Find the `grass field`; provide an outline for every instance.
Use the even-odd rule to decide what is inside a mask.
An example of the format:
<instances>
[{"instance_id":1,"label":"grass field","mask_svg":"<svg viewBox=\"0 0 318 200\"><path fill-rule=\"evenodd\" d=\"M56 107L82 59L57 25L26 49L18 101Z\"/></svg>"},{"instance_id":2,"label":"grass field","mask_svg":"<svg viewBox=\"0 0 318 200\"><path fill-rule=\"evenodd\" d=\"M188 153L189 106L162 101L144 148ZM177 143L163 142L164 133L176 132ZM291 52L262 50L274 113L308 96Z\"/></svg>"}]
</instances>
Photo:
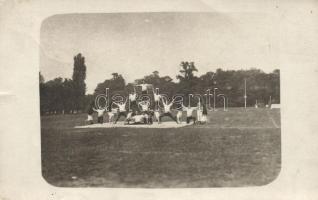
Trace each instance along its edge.
<instances>
[{"instance_id":1,"label":"grass field","mask_svg":"<svg viewBox=\"0 0 318 200\"><path fill-rule=\"evenodd\" d=\"M86 114L45 116L41 117L42 163L42 175L52 185L64 187L154 187L158 188L169 187L223 187L258 186L270 183L278 176L281 166L281 144L280 121L280 110L232 108L228 112L218 111L209 113L210 122L205 125L188 126L180 128L163 129L125 128L109 128L75 129L74 126L85 125Z\"/></svg>"}]
</instances>

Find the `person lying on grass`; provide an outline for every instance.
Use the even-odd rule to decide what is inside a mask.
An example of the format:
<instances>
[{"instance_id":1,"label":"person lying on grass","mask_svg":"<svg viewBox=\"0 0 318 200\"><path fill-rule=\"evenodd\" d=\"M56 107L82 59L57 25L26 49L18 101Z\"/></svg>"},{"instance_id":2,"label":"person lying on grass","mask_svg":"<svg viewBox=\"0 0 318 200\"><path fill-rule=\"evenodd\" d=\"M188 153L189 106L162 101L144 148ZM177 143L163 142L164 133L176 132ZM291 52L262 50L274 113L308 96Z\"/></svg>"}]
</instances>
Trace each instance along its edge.
<instances>
[{"instance_id":1,"label":"person lying on grass","mask_svg":"<svg viewBox=\"0 0 318 200\"><path fill-rule=\"evenodd\" d=\"M147 116L148 118L147 114L139 114L135 111L130 115L128 116L126 120L127 124L145 124L149 123L147 121Z\"/></svg>"}]
</instances>

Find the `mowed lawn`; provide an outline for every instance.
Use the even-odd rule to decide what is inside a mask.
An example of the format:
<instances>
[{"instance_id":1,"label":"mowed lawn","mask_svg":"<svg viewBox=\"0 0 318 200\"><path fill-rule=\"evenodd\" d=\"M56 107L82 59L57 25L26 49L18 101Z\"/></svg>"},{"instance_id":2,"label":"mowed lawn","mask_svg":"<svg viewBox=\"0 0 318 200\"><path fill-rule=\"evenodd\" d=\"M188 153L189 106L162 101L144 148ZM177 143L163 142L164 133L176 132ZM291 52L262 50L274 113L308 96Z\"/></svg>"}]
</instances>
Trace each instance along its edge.
<instances>
[{"instance_id":1,"label":"mowed lawn","mask_svg":"<svg viewBox=\"0 0 318 200\"><path fill-rule=\"evenodd\" d=\"M281 150L280 109L258 109L250 108L246 110L242 108L233 108L226 112L219 110L215 112L209 112L210 123L203 125L192 125L180 128L163 129L141 128L105 128L77 129L73 126L85 125L86 114L45 116L41 117L42 163L42 173L47 182L53 185L63 187L148 187L154 188L177 187L227 187L258 186L268 184L278 176L281 166Z\"/></svg>"}]
</instances>

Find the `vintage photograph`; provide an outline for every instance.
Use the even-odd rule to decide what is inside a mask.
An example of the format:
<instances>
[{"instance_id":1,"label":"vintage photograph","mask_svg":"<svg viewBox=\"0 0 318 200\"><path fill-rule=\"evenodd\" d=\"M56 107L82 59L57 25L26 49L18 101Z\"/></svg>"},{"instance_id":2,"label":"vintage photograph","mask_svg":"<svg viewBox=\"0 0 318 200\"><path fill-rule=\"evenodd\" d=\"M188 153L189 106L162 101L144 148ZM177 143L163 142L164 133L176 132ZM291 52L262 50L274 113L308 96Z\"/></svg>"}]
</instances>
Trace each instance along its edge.
<instances>
[{"instance_id":1,"label":"vintage photograph","mask_svg":"<svg viewBox=\"0 0 318 200\"><path fill-rule=\"evenodd\" d=\"M40 33L40 67L39 78L41 129L41 156L42 176L49 184L60 187L159 188L199 188L264 186L275 180L281 169L280 75L278 37L273 18L261 13L232 13L222 14L210 12L147 12L137 13L59 14L45 19L42 23Z\"/></svg>"}]
</instances>

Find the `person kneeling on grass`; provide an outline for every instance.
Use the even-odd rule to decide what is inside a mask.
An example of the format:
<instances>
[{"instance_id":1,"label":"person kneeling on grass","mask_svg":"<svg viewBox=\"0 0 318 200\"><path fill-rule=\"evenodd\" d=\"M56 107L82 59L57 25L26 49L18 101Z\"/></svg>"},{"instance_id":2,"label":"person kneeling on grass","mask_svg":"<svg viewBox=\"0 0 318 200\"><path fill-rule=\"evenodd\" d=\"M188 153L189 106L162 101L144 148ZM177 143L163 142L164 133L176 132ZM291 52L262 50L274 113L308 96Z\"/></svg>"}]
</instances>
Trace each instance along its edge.
<instances>
[{"instance_id":1,"label":"person kneeling on grass","mask_svg":"<svg viewBox=\"0 0 318 200\"><path fill-rule=\"evenodd\" d=\"M141 101L141 103L140 101L138 105L141 107L141 111L144 112L148 112L149 111L149 107L150 103L149 101Z\"/></svg>"},{"instance_id":2,"label":"person kneeling on grass","mask_svg":"<svg viewBox=\"0 0 318 200\"><path fill-rule=\"evenodd\" d=\"M149 108L150 104L150 102L148 101L143 101L139 103L139 106L141 106L141 112L144 116L144 123L147 124L151 124L153 123L152 118L152 113Z\"/></svg>"},{"instance_id":3,"label":"person kneeling on grass","mask_svg":"<svg viewBox=\"0 0 318 200\"><path fill-rule=\"evenodd\" d=\"M158 123L159 124L160 123L159 118L160 118L160 114L159 110L157 110L153 112L153 115L155 119Z\"/></svg>"},{"instance_id":4,"label":"person kneeling on grass","mask_svg":"<svg viewBox=\"0 0 318 200\"><path fill-rule=\"evenodd\" d=\"M132 116L133 116L133 112L130 110L127 115L126 120L125 120L128 125L129 123L129 122Z\"/></svg>"},{"instance_id":5,"label":"person kneeling on grass","mask_svg":"<svg viewBox=\"0 0 318 200\"><path fill-rule=\"evenodd\" d=\"M203 103L203 108L201 122L203 124L207 123L207 114L208 114L206 105L204 104Z\"/></svg>"},{"instance_id":6,"label":"person kneeling on grass","mask_svg":"<svg viewBox=\"0 0 318 200\"><path fill-rule=\"evenodd\" d=\"M174 98L170 104L169 104L162 99L164 98L161 98L164 108L164 112L159 116L159 123L161 123L161 121L162 117L167 116L168 116L172 119L177 123L178 123L176 118L172 115L171 110L171 108L174 102Z\"/></svg>"},{"instance_id":7,"label":"person kneeling on grass","mask_svg":"<svg viewBox=\"0 0 318 200\"><path fill-rule=\"evenodd\" d=\"M89 123L87 124L93 124L93 115L94 111L93 108L93 104L91 104L88 109L88 113L87 111L88 117L86 121Z\"/></svg>"},{"instance_id":8,"label":"person kneeling on grass","mask_svg":"<svg viewBox=\"0 0 318 200\"><path fill-rule=\"evenodd\" d=\"M177 111L176 119L178 124L182 123L181 122L182 117L183 113L183 109L182 111L183 108L179 109L181 108L178 108Z\"/></svg>"},{"instance_id":9,"label":"person kneeling on grass","mask_svg":"<svg viewBox=\"0 0 318 200\"><path fill-rule=\"evenodd\" d=\"M126 124L130 124L131 121L133 121L133 116L137 115L137 111L129 110L129 111L126 118L125 122Z\"/></svg>"},{"instance_id":10,"label":"person kneeling on grass","mask_svg":"<svg viewBox=\"0 0 318 200\"><path fill-rule=\"evenodd\" d=\"M111 111L107 112L108 116L108 123L112 123L114 121L114 117L117 112L118 114L118 108L115 108L111 109Z\"/></svg>"},{"instance_id":11,"label":"person kneeling on grass","mask_svg":"<svg viewBox=\"0 0 318 200\"><path fill-rule=\"evenodd\" d=\"M114 123L115 124L116 124L118 120L119 120L121 116L125 116L123 117L127 118L126 110L126 106L127 98L126 101L123 103L119 103L113 102L114 104L118 106L119 110L119 112L117 118Z\"/></svg>"},{"instance_id":12,"label":"person kneeling on grass","mask_svg":"<svg viewBox=\"0 0 318 200\"><path fill-rule=\"evenodd\" d=\"M196 122L196 118L192 115L194 110L194 108L191 108L190 105L190 103L188 107L185 107L182 103L182 107L184 111L185 109L187 116L186 121L188 125L192 119L193 120L193 124L197 123Z\"/></svg>"},{"instance_id":13,"label":"person kneeling on grass","mask_svg":"<svg viewBox=\"0 0 318 200\"><path fill-rule=\"evenodd\" d=\"M200 124L202 124L202 116L203 114L201 104L199 99L199 101L197 105L196 112L197 110L197 122Z\"/></svg>"},{"instance_id":14,"label":"person kneeling on grass","mask_svg":"<svg viewBox=\"0 0 318 200\"><path fill-rule=\"evenodd\" d=\"M94 111L98 113L98 123L103 124L103 116L105 111L105 107L104 109L99 108L97 109L93 108Z\"/></svg>"},{"instance_id":15,"label":"person kneeling on grass","mask_svg":"<svg viewBox=\"0 0 318 200\"><path fill-rule=\"evenodd\" d=\"M154 111L153 110L149 110L147 114L148 114L148 124L153 124Z\"/></svg>"}]
</instances>

